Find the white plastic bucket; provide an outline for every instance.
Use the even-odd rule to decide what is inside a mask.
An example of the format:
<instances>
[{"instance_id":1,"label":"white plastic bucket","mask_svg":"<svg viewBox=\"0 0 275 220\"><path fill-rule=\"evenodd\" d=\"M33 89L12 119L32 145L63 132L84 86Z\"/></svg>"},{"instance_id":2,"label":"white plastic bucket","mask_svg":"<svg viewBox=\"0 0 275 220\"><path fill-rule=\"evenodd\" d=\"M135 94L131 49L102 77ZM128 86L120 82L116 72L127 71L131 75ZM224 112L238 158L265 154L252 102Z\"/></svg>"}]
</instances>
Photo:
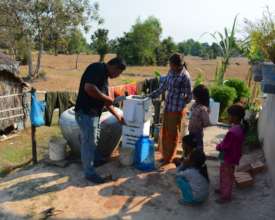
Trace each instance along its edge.
<instances>
[{"instance_id":1,"label":"white plastic bucket","mask_svg":"<svg viewBox=\"0 0 275 220\"><path fill-rule=\"evenodd\" d=\"M120 148L120 154L119 159L120 163L124 166L129 166L133 165L134 161L134 154L135 150L134 148L126 147L124 148Z\"/></svg>"},{"instance_id":2,"label":"white plastic bucket","mask_svg":"<svg viewBox=\"0 0 275 220\"><path fill-rule=\"evenodd\" d=\"M219 117L220 107L220 103L218 102L216 102L212 99L210 99L210 113L209 118L210 116L210 122L212 125L216 125L218 123Z\"/></svg>"},{"instance_id":3,"label":"white plastic bucket","mask_svg":"<svg viewBox=\"0 0 275 220\"><path fill-rule=\"evenodd\" d=\"M50 140L48 145L49 147L49 156L50 160L56 161L60 161L65 159L66 149L67 141L63 138L57 137L55 137Z\"/></svg>"}]
</instances>

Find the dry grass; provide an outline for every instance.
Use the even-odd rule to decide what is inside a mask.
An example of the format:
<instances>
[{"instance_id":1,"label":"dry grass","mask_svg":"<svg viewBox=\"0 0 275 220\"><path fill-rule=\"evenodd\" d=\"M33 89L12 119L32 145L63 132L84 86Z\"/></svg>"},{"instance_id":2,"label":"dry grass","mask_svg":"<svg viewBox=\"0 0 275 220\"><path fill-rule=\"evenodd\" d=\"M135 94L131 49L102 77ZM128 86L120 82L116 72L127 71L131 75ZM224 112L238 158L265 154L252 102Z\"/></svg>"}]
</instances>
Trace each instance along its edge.
<instances>
[{"instance_id":1,"label":"dry grass","mask_svg":"<svg viewBox=\"0 0 275 220\"><path fill-rule=\"evenodd\" d=\"M0 142L0 176L6 172L12 166L24 163L29 160L32 156L31 135L31 130L32 129L28 128L23 131L18 136L8 140ZM55 112L53 119L53 122L51 127L44 126L37 129L36 134L37 143L38 159L41 159L47 151L49 138L53 136L61 136L61 132L58 123L58 112Z\"/></svg>"},{"instance_id":2,"label":"dry grass","mask_svg":"<svg viewBox=\"0 0 275 220\"><path fill-rule=\"evenodd\" d=\"M42 58L42 65L41 69L45 71L47 80L40 80L31 84L39 90L54 91L66 90L73 91L78 89L80 78L85 69L90 63L98 61L99 57L96 55L79 55L79 68L75 70L75 65L76 55L60 55L56 56L52 55L44 54ZM166 74L168 70L168 67L150 66L129 66L123 74L118 78L110 81L110 85L118 85L129 81L133 82L142 80L147 77L153 77L156 70L162 74ZM185 57L193 80L201 71L207 81L213 80L218 60L204 60L200 58L192 57ZM231 60L231 64L226 74L226 77L234 77L242 79L245 79L249 67L246 59L242 58L235 58ZM25 76L27 72L27 66L21 66L20 71L22 76ZM106 62L115 55L109 54L106 58Z\"/></svg>"},{"instance_id":3,"label":"dry grass","mask_svg":"<svg viewBox=\"0 0 275 220\"><path fill-rule=\"evenodd\" d=\"M95 55L80 55L79 60L79 68L75 70L75 63L76 55L59 55L57 56L44 54L42 58L42 70L46 72L46 80L42 80L32 83L32 86L36 87L38 90L55 91L65 90L74 91L78 89L80 78L85 69L90 63L98 61L99 57ZM0 142L0 175L3 168L12 165L25 162L31 158L31 149L30 130L26 129L19 136L4 142ZM117 85L129 82L140 81L147 77L153 77L155 70L165 75L168 71L168 67L148 66L131 66L117 79L109 81L111 85ZM216 67L218 60L203 60L199 58L191 57L185 57L193 80L200 71L208 82L213 80ZM55 115L55 122L52 127L42 127L37 129L37 138L39 154L41 157L47 148L48 141L51 136L60 135L60 130L57 122L57 118ZM241 58L231 59L231 64L226 74L227 77L237 77L235 78L245 79L249 67L246 59ZM21 66L20 70L21 76L26 76L27 72L27 66ZM113 57L113 55L107 55L106 61Z\"/></svg>"}]
</instances>

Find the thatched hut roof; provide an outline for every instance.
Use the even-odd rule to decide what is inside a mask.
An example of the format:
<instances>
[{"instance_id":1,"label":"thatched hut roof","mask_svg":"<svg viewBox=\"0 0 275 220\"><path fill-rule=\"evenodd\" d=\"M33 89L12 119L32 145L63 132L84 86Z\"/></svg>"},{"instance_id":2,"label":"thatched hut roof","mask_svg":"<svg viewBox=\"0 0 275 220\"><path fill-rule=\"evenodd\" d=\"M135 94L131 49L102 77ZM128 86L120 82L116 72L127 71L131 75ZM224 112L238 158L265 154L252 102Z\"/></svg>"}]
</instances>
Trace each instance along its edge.
<instances>
[{"instance_id":1,"label":"thatched hut roof","mask_svg":"<svg viewBox=\"0 0 275 220\"><path fill-rule=\"evenodd\" d=\"M8 75L13 78L17 81L21 83L25 86L27 86L27 84L18 76L19 70L19 63L13 60L8 56L1 52L0 53L0 74L4 74Z\"/></svg>"}]
</instances>

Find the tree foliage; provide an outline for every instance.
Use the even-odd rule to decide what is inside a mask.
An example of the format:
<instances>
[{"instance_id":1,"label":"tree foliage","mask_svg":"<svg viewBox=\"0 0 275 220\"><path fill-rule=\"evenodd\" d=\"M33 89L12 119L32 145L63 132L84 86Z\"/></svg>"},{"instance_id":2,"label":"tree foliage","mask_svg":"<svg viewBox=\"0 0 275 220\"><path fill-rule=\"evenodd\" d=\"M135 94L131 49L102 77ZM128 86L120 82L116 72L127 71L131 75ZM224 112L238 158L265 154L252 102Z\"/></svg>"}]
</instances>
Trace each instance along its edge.
<instances>
[{"instance_id":1,"label":"tree foliage","mask_svg":"<svg viewBox=\"0 0 275 220\"><path fill-rule=\"evenodd\" d=\"M75 27L82 26L85 30L89 29L90 20L100 20L97 13L98 9L98 5L96 4L92 5L89 0L12 0L14 1L6 0L0 0L0 12L2 17L0 20L0 32L5 31L16 36L17 36L17 41L21 40L25 42L26 48L28 52L29 74L30 78L34 78L38 75L40 67L40 62L44 45L46 40L49 39L59 40L61 35L67 33L67 30ZM32 49L36 43L39 52L37 58L36 67L34 72L32 68Z\"/></svg>"},{"instance_id":2,"label":"tree foliage","mask_svg":"<svg viewBox=\"0 0 275 220\"><path fill-rule=\"evenodd\" d=\"M171 37L167 37L169 38L164 39L156 49L156 64L160 66L164 66L167 65L169 58L173 53L177 51L177 45L176 45Z\"/></svg>"},{"instance_id":3,"label":"tree foliage","mask_svg":"<svg viewBox=\"0 0 275 220\"><path fill-rule=\"evenodd\" d=\"M92 43L91 41L91 45L92 49L96 51L100 56L100 62L104 61L105 54L106 55L109 51L110 45L109 47L108 33L109 31L105 29L98 29L91 37Z\"/></svg>"},{"instance_id":4,"label":"tree foliage","mask_svg":"<svg viewBox=\"0 0 275 220\"><path fill-rule=\"evenodd\" d=\"M202 57L208 59L215 59L219 56L221 56L221 51L217 43L213 43L210 45L207 43L201 43L196 41L192 39L188 39L188 40L178 43L177 47L179 52L184 54L186 55L197 56Z\"/></svg>"},{"instance_id":5,"label":"tree foliage","mask_svg":"<svg viewBox=\"0 0 275 220\"><path fill-rule=\"evenodd\" d=\"M156 57L155 53L156 49L160 44L160 37L162 30L161 25L158 19L154 17L150 17L144 21L141 21L139 18L137 21L131 28L130 32L124 33L124 36L118 39L118 43L117 50L118 55L124 57L127 63L131 65L149 65L156 64Z\"/></svg>"}]
</instances>

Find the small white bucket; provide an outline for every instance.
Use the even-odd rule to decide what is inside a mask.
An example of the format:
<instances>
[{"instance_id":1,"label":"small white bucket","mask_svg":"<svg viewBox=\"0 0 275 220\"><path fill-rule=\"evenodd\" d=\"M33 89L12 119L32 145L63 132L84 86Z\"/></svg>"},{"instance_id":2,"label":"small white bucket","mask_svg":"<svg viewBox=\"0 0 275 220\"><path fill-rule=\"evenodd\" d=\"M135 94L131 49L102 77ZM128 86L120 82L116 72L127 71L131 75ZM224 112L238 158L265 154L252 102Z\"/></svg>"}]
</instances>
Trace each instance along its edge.
<instances>
[{"instance_id":1,"label":"small white bucket","mask_svg":"<svg viewBox=\"0 0 275 220\"><path fill-rule=\"evenodd\" d=\"M133 165L134 161L134 150L135 152L134 148L126 147L124 148L120 148L120 154L119 159L120 163L124 166L129 166Z\"/></svg>"},{"instance_id":2,"label":"small white bucket","mask_svg":"<svg viewBox=\"0 0 275 220\"><path fill-rule=\"evenodd\" d=\"M216 125L218 123L219 119L220 107L220 103L218 102L216 102L212 99L210 99L210 112L209 119L210 117L210 122L212 125Z\"/></svg>"},{"instance_id":3,"label":"small white bucket","mask_svg":"<svg viewBox=\"0 0 275 220\"><path fill-rule=\"evenodd\" d=\"M66 149L67 141L63 138L59 137L55 137L50 140L48 145L49 149L49 156L50 160L56 161L60 161L65 159Z\"/></svg>"}]
</instances>

